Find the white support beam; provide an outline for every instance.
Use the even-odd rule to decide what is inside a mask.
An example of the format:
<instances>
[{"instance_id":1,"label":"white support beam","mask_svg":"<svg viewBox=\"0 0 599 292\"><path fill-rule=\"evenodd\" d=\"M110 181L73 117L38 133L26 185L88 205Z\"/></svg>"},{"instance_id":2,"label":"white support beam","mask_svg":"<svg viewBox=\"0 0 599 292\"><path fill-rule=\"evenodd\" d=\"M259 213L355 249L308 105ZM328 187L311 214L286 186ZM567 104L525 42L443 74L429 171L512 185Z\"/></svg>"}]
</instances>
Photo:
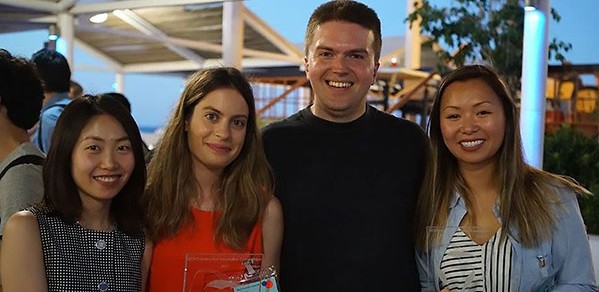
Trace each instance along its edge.
<instances>
[{"instance_id":1,"label":"white support beam","mask_svg":"<svg viewBox=\"0 0 599 292\"><path fill-rule=\"evenodd\" d=\"M222 42L223 46L222 55L225 66L232 66L242 70L242 55L244 31L242 12L242 2L234 1L228 1L223 4L222 29Z\"/></svg>"},{"instance_id":2,"label":"white support beam","mask_svg":"<svg viewBox=\"0 0 599 292\"><path fill-rule=\"evenodd\" d=\"M47 1L33 0L2 0L0 3L1 4L21 8L25 8L40 11L46 12L57 13L61 11L60 8L61 8L59 4Z\"/></svg>"},{"instance_id":3,"label":"white support beam","mask_svg":"<svg viewBox=\"0 0 599 292\"><path fill-rule=\"evenodd\" d=\"M274 60L270 58L244 58L242 62L242 66L245 68L252 67L268 67L283 66L287 66L298 65L297 63L280 60Z\"/></svg>"},{"instance_id":4,"label":"white support beam","mask_svg":"<svg viewBox=\"0 0 599 292\"><path fill-rule=\"evenodd\" d=\"M74 41L74 20L72 15L67 13L61 12L63 13L58 14L58 21L57 23L59 31L59 40L57 46L57 51L64 55L72 69L74 65L73 57Z\"/></svg>"},{"instance_id":5,"label":"white support beam","mask_svg":"<svg viewBox=\"0 0 599 292\"><path fill-rule=\"evenodd\" d=\"M115 70L111 68L104 66L93 65L83 64L75 64L74 68L70 68L74 71L81 71L94 72L109 73L114 74Z\"/></svg>"},{"instance_id":6,"label":"white support beam","mask_svg":"<svg viewBox=\"0 0 599 292\"><path fill-rule=\"evenodd\" d=\"M26 22L31 23L50 24L54 24L58 22L58 17L55 15L50 15L46 16L43 16L34 18L30 18L26 20Z\"/></svg>"},{"instance_id":7,"label":"white support beam","mask_svg":"<svg viewBox=\"0 0 599 292\"><path fill-rule=\"evenodd\" d=\"M106 63L112 70L117 71L122 69L123 67L119 62L108 56L98 51L86 43L80 40L75 38L75 44L80 48L89 54L93 56Z\"/></svg>"},{"instance_id":8,"label":"white support beam","mask_svg":"<svg viewBox=\"0 0 599 292\"><path fill-rule=\"evenodd\" d=\"M159 73L163 72L194 71L203 68L218 67L223 66L224 62L223 59L207 59L200 67L195 63L187 60L175 62L164 62L148 63L127 65L122 68L122 72L133 73ZM253 67L261 67L284 66L297 65L294 63L270 59L256 58L247 58L242 60L242 67L246 68Z\"/></svg>"},{"instance_id":9,"label":"white support beam","mask_svg":"<svg viewBox=\"0 0 599 292\"><path fill-rule=\"evenodd\" d=\"M129 24L138 30L147 35L156 37L159 39L164 40L168 38L166 34L146 20L144 19L134 12L128 9L123 10L117 10L113 11L113 14L125 22ZM204 59L193 51L186 48L179 47L167 42L164 42L164 45L174 52L183 57L199 64L199 65L203 63Z\"/></svg>"},{"instance_id":10,"label":"white support beam","mask_svg":"<svg viewBox=\"0 0 599 292\"><path fill-rule=\"evenodd\" d=\"M91 13L98 13L111 11L121 9L147 8L154 7L175 6L182 5L203 4L219 2L224 2L224 0L127 0L123 1L113 1L101 3L86 4L76 5L68 11L74 14ZM10 0L16 2L21 0Z\"/></svg>"},{"instance_id":11,"label":"white support beam","mask_svg":"<svg viewBox=\"0 0 599 292\"><path fill-rule=\"evenodd\" d=\"M536 7L531 6L525 7L523 45L522 76L522 81L520 111L520 125L523 149L525 161L532 166L542 169L543 163L544 134L545 120L547 66L548 46L548 32L550 15L550 0L539 0Z\"/></svg>"},{"instance_id":12,"label":"white support beam","mask_svg":"<svg viewBox=\"0 0 599 292\"><path fill-rule=\"evenodd\" d=\"M417 69L421 67L421 47L422 45L420 29L421 29L421 20L419 16L418 19L410 24L406 24L406 31L404 59L404 67L411 69ZM422 6L422 0L407 0L407 15L409 15L415 11L416 7Z\"/></svg>"},{"instance_id":13,"label":"white support beam","mask_svg":"<svg viewBox=\"0 0 599 292\"><path fill-rule=\"evenodd\" d=\"M221 53L223 49L224 48L220 45L211 43L192 40L179 38L169 37L164 39L163 40L163 41L177 45L196 49L200 50L204 50L219 53Z\"/></svg>"},{"instance_id":14,"label":"white support beam","mask_svg":"<svg viewBox=\"0 0 599 292\"><path fill-rule=\"evenodd\" d=\"M123 37L144 39L151 40L164 43L168 43L179 46L220 53L222 49L221 45L214 44L206 42L197 41L179 38L167 37L159 37L152 35L147 35L140 32L122 30L103 27L99 27L88 25L80 24L77 28L82 31L99 32Z\"/></svg>"},{"instance_id":15,"label":"white support beam","mask_svg":"<svg viewBox=\"0 0 599 292\"><path fill-rule=\"evenodd\" d=\"M164 72L187 71L193 71L203 67L200 67L197 63L187 60L184 61L170 62L144 63L142 64L135 64L123 66L123 72L149 73Z\"/></svg>"},{"instance_id":16,"label":"white support beam","mask_svg":"<svg viewBox=\"0 0 599 292\"><path fill-rule=\"evenodd\" d=\"M125 76L124 72L120 71L117 71L115 75L115 80L116 88L115 86L114 90L119 93L124 93L125 81Z\"/></svg>"},{"instance_id":17,"label":"white support beam","mask_svg":"<svg viewBox=\"0 0 599 292\"><path fill-rule=\"evenodd\" d=\"M283 37L274 30L273 31L272 27L265 23L257 16L243 5L243 11L244 21L255 30L260 33L273 44L279 48L283 52L291 56L297 57L302 61L304 53L298 48L294 45L290 43Z\"/></svg>"},{"instance_id":18,"label":"white support beam","mask_svg":"<svg viewBox=\"0 0 599 292\"><path fill-rule=\"evenodd\" d=\"M264 51L247 49L243 49L243 56L245 57L249 57L266 58L276 60L283 61L291 63L295 65L299 65L303 64L303 57L292 56L275 53Z\"/></svg>"},{"instance_id":19,"label":"white support beam","mask_svg":"<svg viewBox=\"0 0 599 292\"><path fill-rule=\"evenodd\" d=\"M117 35L122 37L146 39L165 43L169 43L174 45L213 52L217 53L221 53L223 49L223 46L216 44L179 38L169 37L162 38L143 34L139 32L119 30L103 27L97 27L83 24L76 27L80 30L106 33L107 34ZM245 49L242 52L243 56L248 57L270 58L274 60L289 62L295 64L303 64L303 58L257 50Z\"/></svg>"},{"instance_id":20,"label":"white support beam","mask_svg":"<svg viewBox=\"0 0 599 292\"><path fill-rule=\"evenodd\" d=\"M77 0L62 0L57 3L58 5L59 11L63 12L71 8L76 4Z\"/></svg>"}]
</instances>

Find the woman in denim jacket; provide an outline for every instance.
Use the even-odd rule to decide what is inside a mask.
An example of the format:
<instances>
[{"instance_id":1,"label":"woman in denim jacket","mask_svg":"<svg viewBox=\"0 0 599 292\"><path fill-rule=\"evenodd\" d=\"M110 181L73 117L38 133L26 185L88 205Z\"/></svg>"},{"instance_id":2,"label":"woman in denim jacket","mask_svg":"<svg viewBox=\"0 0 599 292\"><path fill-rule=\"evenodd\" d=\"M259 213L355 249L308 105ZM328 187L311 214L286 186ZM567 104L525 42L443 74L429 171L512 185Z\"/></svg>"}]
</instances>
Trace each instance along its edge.
<instances>
[{"instance_id":1,"label":"woman in denim jacket","mask_svg":"<svg viewBox=\"0 0 599 292\"><path fill-rule=\"evenodd\" d=\"M588 191L571 180L536 169L526 164L523 159L517 109L507 89L496 73L484 66L473 65L460 68L446 76L439 89L431 113L429 128L432 147L427 177L418 204L416 237L421 285L424 291L598 291L595 281L589 242L575 195L591 195Z\"/></svg>"}]
</instances>

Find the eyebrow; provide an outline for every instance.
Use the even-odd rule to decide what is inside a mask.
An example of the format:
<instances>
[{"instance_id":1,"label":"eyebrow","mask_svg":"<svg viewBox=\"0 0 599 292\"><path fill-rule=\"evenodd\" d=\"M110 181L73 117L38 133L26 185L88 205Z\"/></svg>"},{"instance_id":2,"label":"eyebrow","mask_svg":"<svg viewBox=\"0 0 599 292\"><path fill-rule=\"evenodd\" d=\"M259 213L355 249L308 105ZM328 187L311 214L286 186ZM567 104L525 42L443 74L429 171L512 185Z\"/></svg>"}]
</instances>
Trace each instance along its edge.
<instances>
[{"instance_id":1,"label":"eyebrow","mask_svg":"<svg viewBox=\"0 0 599 292\"><path fill-rule=\"evenodd\" d=\"M202 109L213 111L221 115L224 114L221 111L211 106L206 106ZM248 119L249 118L248 115L241 114L239 115L235 115L232 117L236 118L241 117Z\"/></svg>"},{"instance_id":2,"label":"eyebrow","mask_svg":"<svg viewBox=\"0 0 599 292\"><path fill-rule=\"evenodd\" d=\"M472 107L477 107L482 105L486 103L490 104L494 104L490 101L482 101L477 103ZM449 109L457 109L460 107L456 106L448 105L450 106L446 106L442 108L442 110Z\"/></svg>"},{"instance_id":3,"label":"eyebrow","mask_svg":"<svg viewBox=\"0 0 599 292\"><path fill-rule=\"evenodd\" d=\"M81 139L81 141L89 140L100 141L104 141L105 139L101 137L92 135L88 136L87 136ZM124 141L130 140L128 136L124 136L119 138L113 139L109 139L111 140L119 142Z\"/></svg>"},{"instance_id":4,"label":"eyebrow","mask_svg":"<svg viewBox=\"0 0 599 292\"><path fill-rule=\"evenodd\" d=\"M352 49L347 52L344 52L344 54L361 53L368 54L368 50L366 49L358 48L356 49ZM320 50L335 51L333 48L326 46L320 45L316 47L316 50Z\"/></svg>"}]
</instances>

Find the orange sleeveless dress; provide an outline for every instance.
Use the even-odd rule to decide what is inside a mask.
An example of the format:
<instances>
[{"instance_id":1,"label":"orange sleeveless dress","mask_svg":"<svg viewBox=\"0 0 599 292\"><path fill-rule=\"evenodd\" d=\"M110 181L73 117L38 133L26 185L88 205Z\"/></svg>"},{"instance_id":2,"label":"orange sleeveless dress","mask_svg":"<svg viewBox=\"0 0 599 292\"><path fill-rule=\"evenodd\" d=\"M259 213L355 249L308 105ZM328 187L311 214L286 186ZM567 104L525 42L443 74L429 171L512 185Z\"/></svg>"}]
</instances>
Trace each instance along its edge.
<instances>
[{"instance_id":1,"label":"orange sleeveless dress","mask_svg":"<svg viewBox=\"0 0 599 292\"><path fill-rule=\"evenodd\" d=\"M198 209L192 208L195 225L189 224L180 231L175 237L163 240L155 244L154 248L148 284L149 292L165 292L172 291L179 292L183 290L183 283L185 271L185 259L187 253L218 254L262 254L262 231L261 222L258 222L252 231L245 250L237 250L231 249L221 244L216 243L214 237L214 224L217 219L217 213L210 211L203 211ZM232 291L215 289L205 290L198 288L204 286L208 280L200 277L193 277L193 289L191 289L190 282L191 272L188 272L187 279L186 291ZM213 263L206 262L206 265L215 265ZM243 268L238 271L243 272Z\"/></svg>"}]
</instances>

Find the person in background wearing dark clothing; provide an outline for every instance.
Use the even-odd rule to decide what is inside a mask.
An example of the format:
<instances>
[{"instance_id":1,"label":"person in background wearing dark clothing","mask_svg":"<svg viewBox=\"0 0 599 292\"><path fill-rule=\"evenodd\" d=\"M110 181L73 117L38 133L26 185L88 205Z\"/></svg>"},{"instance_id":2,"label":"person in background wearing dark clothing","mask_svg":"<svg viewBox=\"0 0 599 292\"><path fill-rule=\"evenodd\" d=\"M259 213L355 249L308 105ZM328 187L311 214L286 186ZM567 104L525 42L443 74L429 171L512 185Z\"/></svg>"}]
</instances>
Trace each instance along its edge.
<instances>
[{"instance_id":1,"label":"person in background wearing dark clothing","mask_svg":"<svg viewBox=\"0 0 599 292\"><path fill-rule=\"evenodd\" d=\"M0 102L0 243L6 221L11 215L20 210L41 201L43 196L42 163L45 155L34 145L30 142L27 130L37 122L42 105L43 95L42 85L33 65L28 61L22 58L14 57L6 50L0 48ZM0 292L2 286L0 281Z\"/></svg>"},{"instance_id":2,"label":"person in background wearing dark clothing","mask_svg":"<svg viewBox=\"0 0 599 292\"><path fill-rule=\"evenodd\" d=\"M305 69L313 90L314 103L286 119L267 126L263 131L266 154L275 174L276 194L282 203L284 218L284 240L282 250L280 283L282 291L419 291L413 236L414 210L418 192L423 179L426 156L427 137L422 129L415 123L386 114L367 104L366 98L369 88L376 80L382 43L379 18L375 12L365 5L354 1L332 1L319 6L310 17L305 38Z\"/></svg>"},{"instance_id":3,"label":"person in background wearing dark clothing","mask_svg":"<svg viewBox=\"0 0 599 292\"><path fill-rule=\"evenodd\" d=\"M44 153L49 151L52 134L57 120L64 108L71 100L68 94L70 89L71 71L68 63L65 57L61 54L55 51L46 49L43 49L33 54L32 61L34 63L41 78L44 89L44 101L37 130L33 135L32 140Z\"/></svg>"},{"instance_id":4,"label":"person in background wearing dark clothing","mask_svg":"<svg viewBox=\"0 0 599 292\"><path fill-rule=\"evenodd\" d=\"M83 96L83 87L77 82L73 80L71 80L70 83L69 93L68 94L71 99L73 99L78 98Z\"/></svg>"}]
</instances>

